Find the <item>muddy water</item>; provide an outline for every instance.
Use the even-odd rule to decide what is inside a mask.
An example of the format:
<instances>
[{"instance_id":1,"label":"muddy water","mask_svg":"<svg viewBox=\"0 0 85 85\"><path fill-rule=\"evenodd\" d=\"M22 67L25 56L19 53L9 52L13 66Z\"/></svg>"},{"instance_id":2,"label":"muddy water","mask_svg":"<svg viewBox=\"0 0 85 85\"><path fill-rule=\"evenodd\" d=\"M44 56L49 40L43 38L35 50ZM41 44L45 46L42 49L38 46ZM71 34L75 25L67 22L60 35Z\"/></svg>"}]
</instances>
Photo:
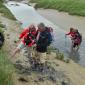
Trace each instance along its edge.
<instances>
[{"instance_id":1,"label":"muddy water","mask_svg":"<svg viewBox=\"0 0 85 85\"><path fill-rule=\"evenodd\" d=\"M69 56L76 62L82 65L83 66L85 66L85 61L84 63L85 60L85 56L84 58L85 51L84 47L85 47L84 43L85 41L83 41L83 42L80 49L81 51L78 52L80 53L72 53L74 54L70 53L70 50L71 42L69 38L65 38L65 34L66 32L62 29L55 25L51 22L47 20L38 14L33 7L29 6L25 4L13 2L8 2L6 5L9 9L14 15L17 19L18 21L22 23L22 28L24 28L28 26L32 23L36 24L36 25L41 22L43 22L48 26L50 26L54 28L54 39L53 46L57 48L63 53L64 53L65 56Z\"/></svg>"}]
</instances>

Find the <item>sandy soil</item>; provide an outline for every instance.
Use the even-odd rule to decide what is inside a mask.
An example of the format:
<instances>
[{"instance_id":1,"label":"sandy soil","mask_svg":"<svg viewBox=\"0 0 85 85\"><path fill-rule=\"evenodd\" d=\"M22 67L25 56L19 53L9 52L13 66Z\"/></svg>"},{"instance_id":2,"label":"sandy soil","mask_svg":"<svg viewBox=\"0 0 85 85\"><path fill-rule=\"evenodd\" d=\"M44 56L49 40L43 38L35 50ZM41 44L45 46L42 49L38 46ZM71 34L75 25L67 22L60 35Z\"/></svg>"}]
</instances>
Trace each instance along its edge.
<instances>
[{"instance_id":1,"label":"sandy soil","mask_svg":"<svg viewBox=\"0 0 85 85\"><path fill-rule=\"evenodd\" d=\"M51 62L52 67L54 67L57 72L60 72L60 74L64 74L69 80L70 78L71 84L72 85L85 85L85 68L81 67L72 61L71 60L69 64L67 64L64 62L60 61L56 59L55 58L55 53L51 53L51 55L49 55L49 57L48 61ZM27 58L24 56L23 55L22 51L20 54L16 55L16 57L12 59L10 57L11 57L10 53L12 53L16 46L16 43L15 45L14 41L17 37L19 35L20 25L16 23L16 22L3 17L0 15L0 21L4 23L3 24L7 25L6 26L5 33L6 43L6 47L8 52L10 56L9 57L9 58L14 64L16 61L20 61L21 63L24 67L28 67L30 66L28 62L27 63ZM15 85L48 85L46 84L53 85L60 85L62 84L57 84L47 80L43 82L37 81L36 81L38 77L39 75L40 77L39 73L35 72L30 75L31 74L27 75L29 74L22 74L21 72L21 74L16 71L13 75L13 80ZM26 81L27 79L27 82L23 82L18 79L20 78L23 77ZM8 35L9 33L9 37Z\"/></svg>"},{"instance_id":2,"label":"sandy soil","mask_svg":"<svg viewBox=\"0 0 85 85\"><path fill-rule=\"evenodd\" d=\"M51 9L38 9L37 12L47 19L51 21L56 25L60 27L60 28L65 30L68 31L69 31L70 26L71 27L74 27L78 29L79 29L79 30L82 34L85 39L85 17L75 16L68 15L68 13L63 12L59 12L55 10Z\"/></svg>"}]
</instances>

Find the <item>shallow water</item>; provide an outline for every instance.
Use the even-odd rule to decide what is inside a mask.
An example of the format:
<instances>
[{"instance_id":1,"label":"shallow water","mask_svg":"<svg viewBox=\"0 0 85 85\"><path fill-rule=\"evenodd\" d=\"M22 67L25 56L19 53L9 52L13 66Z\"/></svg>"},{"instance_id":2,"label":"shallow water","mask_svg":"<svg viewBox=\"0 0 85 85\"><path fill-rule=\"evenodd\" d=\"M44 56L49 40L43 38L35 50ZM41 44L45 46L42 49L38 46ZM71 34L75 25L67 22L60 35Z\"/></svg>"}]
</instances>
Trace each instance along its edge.
<instances>
[{"instance_id":1,"label":"shallow water","mask_svg":"<svg viewBox=\"0 0 85 85\"><path fill-rule=\"evenodd\" d=\"M13 2L8 2L8 3L4 5L6 5L9 10L10 8L10 10L14 15L18 21L22 23L22 27L21 25L22 28L28 27L31 23L37 24L36 25L41 22L43 22L47 25L45 26L50 26L54 28L54 39L53 46L57 48L63 53L64 53L65 56L69 56L76 62L83 66L85 66L85 61L84 63L85 59L85 55L84 57L85 52L85 48L84 50L85 45L85 43L84 45L85 40L83 41L80 49L81 51L78 52L80 53L72 53L74 54L70 53L71 40L70 42L70 40L67 36L67 38L65 38L65 34L66 32L62 29L57 26L56 26L51 22L47 20L38 14L33 7L29 6L25 4ZM17 4L19 5L16 5Z\"/></svg>"}]
</instances>

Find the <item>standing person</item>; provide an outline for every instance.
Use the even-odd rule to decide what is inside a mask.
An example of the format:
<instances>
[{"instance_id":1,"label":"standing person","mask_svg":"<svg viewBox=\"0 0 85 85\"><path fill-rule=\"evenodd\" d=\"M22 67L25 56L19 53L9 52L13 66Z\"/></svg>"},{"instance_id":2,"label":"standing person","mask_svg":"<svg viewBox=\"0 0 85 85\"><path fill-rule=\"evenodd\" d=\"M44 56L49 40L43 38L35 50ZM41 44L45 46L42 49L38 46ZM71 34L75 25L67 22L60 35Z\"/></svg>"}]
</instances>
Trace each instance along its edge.
<instances>
[{"instance_id":1,"label":"standing person","mask_svg":"<svg viewBox=\"0 0 85 85\"><path fill-rule=\"evenodd\" d=\"M82 36L79 32L78 29L73 30L75 31L75 35L73 39L73 48L75 49L76 47L76 50L74 50L78 52L80 46L82 41Z\"/></svg>"},{"instance_id":2,"label":"standing person","mask_svg":"<svg viewBox=\"0 0 85 85\"><path fill-rule=\"evenodd\" d=\"M65 36L70 35L72 41L71 50L72 52L73 50L73 46L74 42L73 44L74 40L73 40L75 36L75 29L71 27L70 30L71 31L66 34L65 35Z\"/></svg>"},{"instance_id":3,"label":"standing person","mask_svg":"<svg viewBox=\"0 0 85 85\"><path fill-rule=\"evenodd\" d=\"M44 23L40 23L39 25L38 23L38 30L37 37L36 50L36 59L37 57L39 61L40 60L41 63L44 64L45 64L46 58L46 54L47 48L50 44L52 42L52 38L51 33L47 31L46 26L45 27Z\"/></svg>"},{"instance_id":4,"label":"standing person","mask_svg":"<svg viewBox=\"0 0 85 85\"><path fill-rule=\"evenodd\" d=\"M24 29L20 35L19 40L20 38L20 43L16 49L15 50L12 56L12 57L15 56L16 53L21 52L19 51L25 47L29 47L30 50L31 48L35 43L36 31L36 29L34 25L30 25L28 28Z\"/></svg>"}]
</instances>

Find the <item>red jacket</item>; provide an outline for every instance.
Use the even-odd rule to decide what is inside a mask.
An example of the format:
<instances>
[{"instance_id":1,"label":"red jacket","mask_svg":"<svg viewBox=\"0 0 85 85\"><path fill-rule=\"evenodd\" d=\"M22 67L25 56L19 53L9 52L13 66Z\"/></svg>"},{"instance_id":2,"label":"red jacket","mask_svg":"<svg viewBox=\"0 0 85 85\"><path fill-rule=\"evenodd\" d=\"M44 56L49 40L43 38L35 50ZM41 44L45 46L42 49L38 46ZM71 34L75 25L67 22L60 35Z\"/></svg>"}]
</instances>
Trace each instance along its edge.
<instances>
[{"instance_id":1,"label":"red jacket","mask_svg":"<svg viewBox=\"0 0 85 85\"><path fill-rule=\"evenodd\" d=\"M20 35L20 37L19 37L23 43L25 46L26 44L26 43L24 39L27 39L28 35L29 31L30 32L29 28L25 28L27 29L24 29ZM33 38L29 37L31 41L32 42L28 44L29 47L35 44L35 41L31 39ZM36 31L34 31L30 33L33 35L36 36Z\"/></svg>"},{"instance_id":2,"label":"red jacket","mask_svg":"<svg viewBox=\"0 0 85 85\"><path fill-rule=\"evenodd\" d=\"M71 35L71 37L74 37L75 36L75 32L70 32L65 35Z\"/></svg>"}]
</instances>

